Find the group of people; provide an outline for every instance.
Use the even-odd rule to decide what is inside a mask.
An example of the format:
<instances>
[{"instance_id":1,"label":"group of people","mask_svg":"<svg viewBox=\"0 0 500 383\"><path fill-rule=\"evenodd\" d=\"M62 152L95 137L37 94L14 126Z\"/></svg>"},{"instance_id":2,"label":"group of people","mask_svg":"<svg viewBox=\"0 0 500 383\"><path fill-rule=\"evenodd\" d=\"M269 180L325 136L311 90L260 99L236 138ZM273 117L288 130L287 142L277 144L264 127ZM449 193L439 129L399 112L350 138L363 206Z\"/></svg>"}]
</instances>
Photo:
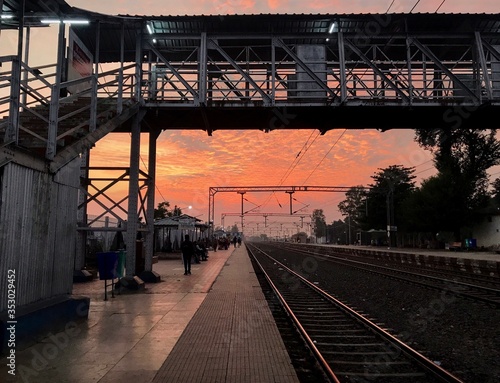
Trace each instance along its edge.
<instances>
[{"instance_id":1,"label":"group of people","mask_svg":"<svg viewBox=\"0 0 500 383\"><path fill-rule=\"evenodd\" d=\"M206 240L191 241L188 234L186 234L182 243L181 244L181 249L184 268L184 275L191 275L191 265L193 258L195 263L200 263L208 260L208 249L211 245L216 252L217 248L226 250L229 248L231 241L225 237L217 239L215 237L210 245L210 241ZM240 236L233 236L232 242L235 248L241 246L242 240Z\"/></svg>"},{"instance_id":2,"label":"group of people","mask_svg":"<svg viewBox=\"0 0 500 383\"><path fill-rule=\"evenodd\" d=\"M234 236L232 240L234 247L235 249L238 245L239 248L241 246L242 240L240 236Z\"/></svg>"},{"instance_id":3,"label":"group of people","mask_svg":"<svg viewBox=\"0 0 500 383\"><path fill-rule=\"evenodd\" d=\"M227 250L230 246L232 242L235 248L238 247L236 246L240 247L242 242L241 236L236 236L236 235L231 239L230 239L226 237L221 237L219 238L214 240L214 242L213 246L215 251L218 249L221 250Z\"/></svg>"}]
</instances>

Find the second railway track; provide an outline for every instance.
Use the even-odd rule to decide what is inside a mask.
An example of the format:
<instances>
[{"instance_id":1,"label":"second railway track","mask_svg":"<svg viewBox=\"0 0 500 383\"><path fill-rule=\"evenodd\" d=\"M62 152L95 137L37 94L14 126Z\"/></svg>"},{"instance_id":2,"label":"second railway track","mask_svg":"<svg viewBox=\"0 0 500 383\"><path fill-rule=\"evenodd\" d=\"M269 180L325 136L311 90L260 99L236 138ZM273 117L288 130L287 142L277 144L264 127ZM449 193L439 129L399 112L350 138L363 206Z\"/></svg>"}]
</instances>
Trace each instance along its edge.
<instances>
[{"instance_id":1,"label":"second railway track","mask_svg":"<svg viewBox=\"0 0 500 383\"><path fill-rule=\"evenodd\" d=\"M356 268L367 272L379 274L390 278L394 278L421 285L425 287L441 290L445 290L450 293L472 300L488 304L494 307L500 307L500 282L497 278L493 278L482 276L477 276L465 274L460 276L455 273L444 270L437 271L431 270L411 268L405 265L392 264L388 265L381 262L374 263L374 260L355 259L344 255L326 254L319 253L312 251L307 251L294 247L288 249L295 252L300 252L311 256L320 257L330 261Z\"/></svg>"}]
</instances>

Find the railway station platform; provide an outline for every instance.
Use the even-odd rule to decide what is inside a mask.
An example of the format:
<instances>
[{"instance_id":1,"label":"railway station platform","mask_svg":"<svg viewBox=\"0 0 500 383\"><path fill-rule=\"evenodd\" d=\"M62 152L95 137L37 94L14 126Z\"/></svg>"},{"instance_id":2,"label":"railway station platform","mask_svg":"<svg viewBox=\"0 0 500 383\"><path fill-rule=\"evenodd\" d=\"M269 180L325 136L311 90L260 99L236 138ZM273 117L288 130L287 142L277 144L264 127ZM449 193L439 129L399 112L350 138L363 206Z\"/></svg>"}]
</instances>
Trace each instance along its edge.
<instances>
[{"instance_id":1,"label":"railway station platform","mask_svg":"<svg viewBox=\"0 0 500 383\"><path fill-rule=\"evenodd\" d=\"M496 252L492 251L466 250L423 249L411 248L399 248L395 247L389 248L381 246L365 246L353 245L349 246L335 245L324 245L329 246L347 249L355 249L376 252L382 252L392 254L402 253L427 256L446 257L475 260L493 261L500 262L500 254Z\"/></svg>"},{"instance_id":2,"label":"railway station platform","mask_svg":"<svg viewBox=\"0 0 500 383\"><path fill-rule=\"evenodd\" d=\"M108 290L108 300L104 301L104 281L98 280L75 284L73 294L88 296L91 300L88 320L81 323L68 323L65 331L55 334L50 333L29 348L16 351L16 376L8 375L6 363L0 364L0 381L7 383L15 382L52 383L110 383L123 382L146 383L201 383L220 382L299 383L298 379L255 274L245 247L210 252L208 260L192 266L192 275L185 276L181 259L162 259L152 267L161 277L161 283L146 284L145 290L136 292L124 291L113 298Z\"/></svg>"},{"instance_id":3,"label":"railway station platform","mask_svg":"<svg viewBox=\"0 0 500 383\"><path fill-rule=\"evenodd\" d=\"M500 277L500 254L494 251L456 250L425 249L409 248L389 248L381 246L343 245L321 244L304 244L303 246L332 249L332 251L336 250L341 253L350 254L364 255L382 259L389 259L396 262L419 265L432 268L435 267L454 269L480 274Z\"/></svg>"}]
</instances>

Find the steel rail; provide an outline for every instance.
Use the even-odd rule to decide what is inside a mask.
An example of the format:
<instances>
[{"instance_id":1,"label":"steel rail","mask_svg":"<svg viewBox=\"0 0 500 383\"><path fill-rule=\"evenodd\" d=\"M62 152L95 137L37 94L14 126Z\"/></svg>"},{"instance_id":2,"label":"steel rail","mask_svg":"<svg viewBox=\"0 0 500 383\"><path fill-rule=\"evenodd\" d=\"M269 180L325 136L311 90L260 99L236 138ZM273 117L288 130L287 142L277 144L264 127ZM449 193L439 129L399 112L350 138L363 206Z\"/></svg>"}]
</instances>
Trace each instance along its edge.
<instances>
[{"instance_id":1,"label":"steel rail","mask_svg":"<svg viewBox=\"0 0 500 383\"><path fill-rule=\"evenodd\" d=\"M303 337L307 344L313 352L324 371L327 375L334 383L341 383L333 371L304 328L298 319L295 315L283 296L261 264L255 256L247 244L247 249L249 253L257 264L264 275L268 283L286 311ZM260 251L260 249L254 248Z\"/></svg>"}]
</instances>

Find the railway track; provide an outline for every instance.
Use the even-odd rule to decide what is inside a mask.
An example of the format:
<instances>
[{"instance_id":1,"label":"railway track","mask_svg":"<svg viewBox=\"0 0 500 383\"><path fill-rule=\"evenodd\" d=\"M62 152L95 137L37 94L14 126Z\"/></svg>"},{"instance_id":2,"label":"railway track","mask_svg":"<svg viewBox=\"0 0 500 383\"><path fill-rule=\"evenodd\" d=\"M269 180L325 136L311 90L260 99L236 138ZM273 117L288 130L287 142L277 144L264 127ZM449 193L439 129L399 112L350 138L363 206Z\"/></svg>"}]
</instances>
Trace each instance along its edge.
<instances>
[{"instance_id":1,"label":"railway track","mask_svg":"<svg viewBox=\"0 0 500 383\"><path fill-rule=\"evenodd\" d=\"M251 244L247 244L248 251L255 260L291 318L331 381L335 383L371 382L380 383L430 383L439 382L458 383L462 381L437 365L354 310L319 288L259 248Z\"/></svg>"},{"instance_id":2,"label":"railway track","mask_svg":"<svg viewBox=\"0 0 500 383\"><path fill-rule=\"evenodd\" d=\"M333 254L325 254L296 248L297 247L284 247L288 250L326 259L333 262L355 268L363 271L377 274L430 288L441 290L468 299L481 302L496 307L500 307L500 281L494 282L493 278L467 275L461 276L454 272L428 270L424 268L412 268L405 266L381 264L381 262L375 263L371 260L367 261L357 259L353 259L343 254L337 256Z\"/></svg>"}]
</instances>

